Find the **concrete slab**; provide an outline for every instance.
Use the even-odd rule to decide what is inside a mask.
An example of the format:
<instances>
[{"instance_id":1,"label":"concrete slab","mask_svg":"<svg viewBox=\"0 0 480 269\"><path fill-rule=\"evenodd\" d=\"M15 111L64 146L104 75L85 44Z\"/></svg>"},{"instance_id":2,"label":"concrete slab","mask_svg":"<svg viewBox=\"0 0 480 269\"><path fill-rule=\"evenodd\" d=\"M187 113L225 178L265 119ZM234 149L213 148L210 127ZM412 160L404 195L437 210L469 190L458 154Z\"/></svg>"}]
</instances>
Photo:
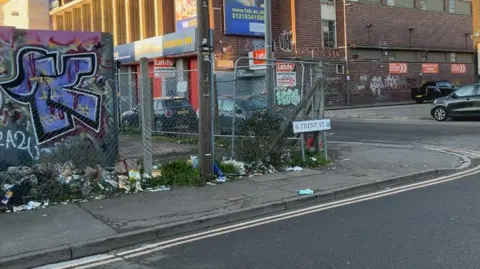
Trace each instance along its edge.
<instances>
[{"instance_id":1,"label":"concrete slab","mask_svg":"<svg viewBox=\"0 0 480 269\"><path fill-rule=\"evenodd\" d=\"M336 110L331 110L325 111L326 117L331 118L349 118L392 119L406 119L429 120L433 120L430 114L430 109L432 106L432 104L427 103L425 104L417 104L407 105L391 106L373 107L363 108L359 108Z\"/></svg>"},{"instance_id":2,"label":"concrete slab","mask_svg":"<svg viewBox=\"0 0 480 269\"><path fill-rule=\"evenodd\" d=\"M303 169L304 170L300 171L279 172L277 173L264 175L256 177L252 177L251 180L255 182L260 182L279 181L287 179L292 179L297 178L314 175L322 174L324 172L317 170L303 168Z\"/></svg>"},{"instance_id":3,"label":"concrete slab","mask_svg":"<svg viewBox=\"0 0 480 269\"><path fill-rule=\"evenodd\" d=\"M248 179L244 179L220 185L195 188L175 188L168 192L154 193L145 193L123 196L112 199L106 200L93 201L82 205L88 211L97 216L120 232L124 232L147 227L181 221L211 215L277 200L294 194L278 189L273 189L267 186L256 183ZM245 198L239 199L231 199L242 196ZM121 209L116 206L121 204Z\"/></svg>"},{"instance_id":4,"label":"concrete slab","mask_svg":"<svg viewBox=\"0 0 480 269\"><path fill-rule=\"evenodd\" d=\"M0 225L1 229L0 236L0 257L7 257L11 255L51 248L60 246L75 242L88 240L101 237L110 236L115 234L115 230L103 223L75 204L68 204L27 212L4 214L0 214Z\"/></svg>"}]
</instances>

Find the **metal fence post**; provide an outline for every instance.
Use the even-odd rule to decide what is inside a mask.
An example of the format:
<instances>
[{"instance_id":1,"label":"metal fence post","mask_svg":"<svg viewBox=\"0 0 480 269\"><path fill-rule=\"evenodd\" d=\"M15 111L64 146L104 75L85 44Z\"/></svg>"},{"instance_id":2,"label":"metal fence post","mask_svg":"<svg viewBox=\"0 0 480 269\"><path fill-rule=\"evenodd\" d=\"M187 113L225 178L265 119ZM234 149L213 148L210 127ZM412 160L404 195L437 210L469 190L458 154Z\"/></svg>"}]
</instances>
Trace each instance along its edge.
<instances>
[{"instance_id":1,"label":"metal fence post","mask_svg":"<svg viewBox=\"0 0 480 269\"><path fill-rule=\"evenodd\" d=\"M149 62L147 58L140 58L140 87L139 92L140 98L141 124L142 134L143 156L143 165L144 173L151 174L152 170L153 163L152 148L152 127L153 103L153 96L151 84L149 77Z\"/></svg>"}]
</instances>

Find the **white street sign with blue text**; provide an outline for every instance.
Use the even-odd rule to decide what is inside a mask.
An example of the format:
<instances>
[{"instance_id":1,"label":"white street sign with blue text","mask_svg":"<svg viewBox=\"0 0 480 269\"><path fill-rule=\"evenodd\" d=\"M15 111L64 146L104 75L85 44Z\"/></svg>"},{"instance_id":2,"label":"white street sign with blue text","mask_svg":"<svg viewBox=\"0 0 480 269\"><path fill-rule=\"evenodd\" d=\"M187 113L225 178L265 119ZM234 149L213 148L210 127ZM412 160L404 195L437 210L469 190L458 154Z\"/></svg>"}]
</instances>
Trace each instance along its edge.
<instances>
[{"instance_id":1,"label":"white street sign with blue text","mask_svg":"<svg viewBox=\"0 0 480 269\"><path fill-rule=\"evenodd\" d=\"M331 128L331 124L330 119L320 119L322 120L317 120L299 121L293 122L293 129L294 133L314 132L319 131L323 131L330 130Z\"/></svg>"}]
</instances>

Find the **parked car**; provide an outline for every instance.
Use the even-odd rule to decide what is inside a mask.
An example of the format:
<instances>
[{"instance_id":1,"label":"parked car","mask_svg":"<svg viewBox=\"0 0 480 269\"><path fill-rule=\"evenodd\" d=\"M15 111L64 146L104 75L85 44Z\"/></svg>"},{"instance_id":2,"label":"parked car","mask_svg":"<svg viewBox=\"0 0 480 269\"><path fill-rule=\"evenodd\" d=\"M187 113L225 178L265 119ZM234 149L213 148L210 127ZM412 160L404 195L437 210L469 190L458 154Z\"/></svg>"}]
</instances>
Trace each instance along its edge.
<instances>
[{"instance_id":1,"label":"parked car","mask_svg":"<svg viewBox=\"0 0 480 269\"><path fill-rule=\"evenodd\" d=\"M445 121L449 118L455 119L465 117L480 117L480 83L475 84L464 85L445 97L438 98L434 101L433 106L431 110L431 114L434 119L438 121Z\"/></svg>"},{"instance_id":2,"label":"parked car","mask_svg":"<svg viewBox=\"0 0 480 269\"><path fill-rule=\"evenodd\" d=\"M242 133L241 129L245 121L251 118L256 115L263 116L267 114L268 107L267 102L263 99L259 97L236 97L235 100L229 96L218 96L218 105L220 125L220 131L225 134L227 133L231 133L233 121L233 117L235 114L235 119L236 133ZM287 111L282 111L280 108L274 116L281 120L287 117Z\"/></svg>"},{"instance_id":3,"label":"parked car","mask_svg":"<svg viewBox=\"0 0 480 269\"><path fill-rule=\"evenodd\" d=\"M418 103L422 103L425 101L431 101L441 97L447 96L455 90L456 86L452 83L448 81L430 81L423 84L418 88L411 88L411 94L412 98Z\"/></svg>"},{"instance_id":4,"label":"parked car","mask_svg":"<svg viewBox=\"0 0 480 269\"><path fill-rule=\"evenodd\" d=\"M172 132L191 132L197 130L198 122L196 113L192 106L187 99L180 97L161 97L159 98L154 98L153 102L154 110L154 127L151 129L155 131ZM137 106L126 112L121 115L122 128L138 128L141 117L140 105Z\"/></svg>"}]
</instances>

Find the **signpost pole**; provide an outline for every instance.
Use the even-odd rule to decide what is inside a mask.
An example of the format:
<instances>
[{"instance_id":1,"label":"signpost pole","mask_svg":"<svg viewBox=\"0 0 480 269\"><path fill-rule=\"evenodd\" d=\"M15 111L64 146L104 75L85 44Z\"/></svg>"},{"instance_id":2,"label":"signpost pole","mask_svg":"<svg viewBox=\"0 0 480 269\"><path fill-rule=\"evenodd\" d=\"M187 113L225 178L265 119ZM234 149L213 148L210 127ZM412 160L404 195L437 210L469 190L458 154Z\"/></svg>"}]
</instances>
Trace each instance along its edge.
<instances>
[{"instance_id":1,"label":"signpost pole","mask_svg":"<svg viewBox=\"0 0 480 269\"><path fill-rule=\"evenodd\" d=\"M323 156L325 160L328 160L327 146L326 135L326 131L324 131L322 132L323 148Z\"/></svg>"},{"instance_id":2,"label":"signpost pole","mask_svg":"<svg viewBox=\"0 0 480 269\"><path fill-rule=\"evenodd\" d=\"M303 133L301 133L301 151L302 161L304 164L306 160L305 155L305 134Z\"/></svg>"}]
</instances>

